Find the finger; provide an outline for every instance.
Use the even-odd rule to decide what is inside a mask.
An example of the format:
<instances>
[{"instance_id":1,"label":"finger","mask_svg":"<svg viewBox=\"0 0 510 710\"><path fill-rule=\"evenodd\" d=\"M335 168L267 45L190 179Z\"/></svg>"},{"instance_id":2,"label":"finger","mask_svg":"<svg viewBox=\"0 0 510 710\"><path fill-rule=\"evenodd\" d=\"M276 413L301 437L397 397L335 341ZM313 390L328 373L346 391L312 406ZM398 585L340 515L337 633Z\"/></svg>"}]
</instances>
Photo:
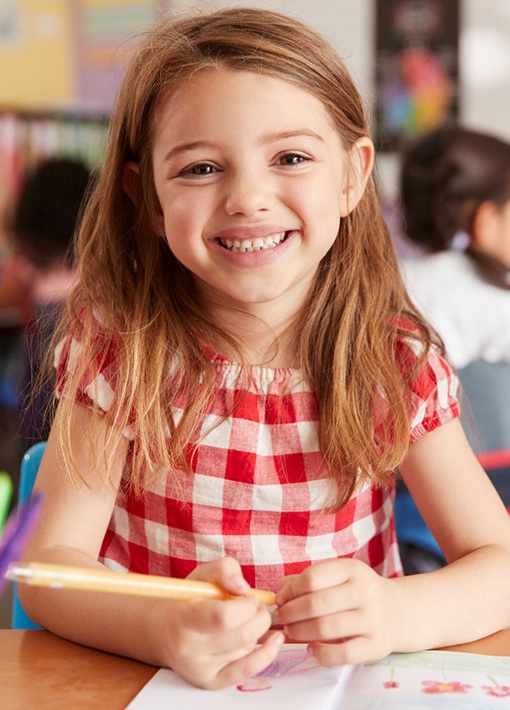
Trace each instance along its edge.
<instances>
[{"instance_id":1,"label":"finger","mask_svg":"<svg viewBox=\"0 0 510 710\"><path fill-rule=\"evenodd\" d=\"M202 633L219 633L234 630L248 623L259 614L265 613L270 620L270 615L266 608L261 606L257 598L253 595L225 601L195 600L187 602L184 611L186 622L191 630Z\"/></svg>"},{"instance_id":2,"label":"finger","mask_svg":"<svg viewBox=\"0 0 510 710\"><path fill-rule=\"evenodd\" d=\"M334 643L326 643L314 642L309 645L309 650L316 659L319 664L327 666L342 665L351 665L379 660L387 655L386 649L378 648L374 643L371 638L366 636L359 636Z\"/></svg>"},{"instance_id":3,"label":"finger","mask_svg":"<svg viewBox=\"0 0 510 710\"><path fill-rule=\"evenodd\" d=\"M212 636L213 641L211 652L213 656L236 653L235 659L254 650L260 643L262 638L269 632L271 624L271 617L265 606L261 605L258 612L255 616L246 623L234 629L217 633ZM225 665L227 661L222 664Z\"/></svg>"},{"instance_id":4,"label":"finger","mask_svg":"<svg viewBox=\"0 0 510 710\"><path fill-rule=\"evenodd\" d=\"M340 585L300 596L278 607L276 618L280 624L293 624L302 621L314 619L334 613L350 611L359 607L359 596L355 592L354 586L347 581Z\"/></svg>"},{"instance_id":5,"label":"finger","mask_svg":"<svg viewBox=\"0 0 510 710\"><path fill-rule=\"evenodd\" d=\"M335 641L361 635L367 632L365 616L358 610L355 611L343 612L325 615L317 618L283 626L283 630L286 635L294 640L299 642L326 641Z\"/></svg>"},{"instance_id":6,"label":"finger","mask_svg":"<svg viewBox=\"0 0 510 710\"><path fill-rule=\"evenodd\" d=\"M353 566L353 561L349 559L341 559L316 564L308 567L299 574L286 577L283 581L277 594L276 601L277 605L280 606L295 598L326 588L342 584L347 581L350 577Z\"/></svg>"},{"instance_id":7,"label":"finger","mask_svg":"<svg viewBox=\"0 0 510 710\"><path fill-rule=\"evenodd\" d=\"M214 676L219 669L251 653L258 646L260 637L268 631L271 623L271 617L265 606L261 604L255 599L255 616L238 627L230 629L233 624L229 620L231 615L227 614L224 628L209 625L214 616L208 618L209 609L204 609L199 607L210 607L214 604L223 608L228 605L232 607L239 607L242 601L244 606L249 599L236 601L197 604L194 614L188 607L187 616L181 615L174 629L175 648L179 650L176 656L172 657L170 665L192 683L197 674L197 668L201 669L200 674Z\"/></svg>"},{"instance_id":8,"label":"finger","mask_svg":"<svg viewBox=\"0 0 510 710\"><path fill-rule=\"evenodd\" d=\"M280 632L275 632L269 636L264 642L250 653L239 659L225 666L218 674L215 681L214 688L222 688L238 684L258 674L262 671L274 661L284 641L284 635Z\"/></svg>"},{"instance_id":9,"label":"finger","mask_svg":"<svg viewBox=\"0 0 510 710\"><path fill-rule=\"evenodd\" d=\"M243 596L251 591L251 587L245 579L239 562L232 557L224 557L213 562L207 562L195 568L188 577L192 579L199 579L206 582L211 582L217 584L230 594L234 596Z\"/></svg>"},{"instance_id":10,"label":"finger","mask_svg":"<svg viewBox=\"0 0 510 710\"><path fill-rule=\"evenodd\" d=\"M243 576L241 567L237 561L231 557L225 557L210 563L201 564L190 573L189 578L204 581L208 581L219 585L228 592L233 595L246 595L250 590L250 586Z\"/></svg>"}]
</instances>

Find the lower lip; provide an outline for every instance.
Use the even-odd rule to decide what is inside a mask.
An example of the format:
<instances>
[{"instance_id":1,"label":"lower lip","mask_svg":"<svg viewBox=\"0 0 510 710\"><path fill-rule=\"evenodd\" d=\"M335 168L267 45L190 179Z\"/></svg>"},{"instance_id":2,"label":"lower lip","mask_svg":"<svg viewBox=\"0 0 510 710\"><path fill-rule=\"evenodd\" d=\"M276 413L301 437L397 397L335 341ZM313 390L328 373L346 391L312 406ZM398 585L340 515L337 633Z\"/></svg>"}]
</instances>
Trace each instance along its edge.
<instances>
[{"instance_id":1,"label":"lower lip","mask_svg":"<svg viewBox=\"0 0 510 710\"><path fill-rule=\"evenodd\" d=\"M262 266L269 264L283 256L295 239L298 231L289 231L284 241L274 247L250 252L235 252L224 248L216 241L211 242L214 249L226 260L231 264L238 267L251 268Z\"/></svg>"}]
</instances>

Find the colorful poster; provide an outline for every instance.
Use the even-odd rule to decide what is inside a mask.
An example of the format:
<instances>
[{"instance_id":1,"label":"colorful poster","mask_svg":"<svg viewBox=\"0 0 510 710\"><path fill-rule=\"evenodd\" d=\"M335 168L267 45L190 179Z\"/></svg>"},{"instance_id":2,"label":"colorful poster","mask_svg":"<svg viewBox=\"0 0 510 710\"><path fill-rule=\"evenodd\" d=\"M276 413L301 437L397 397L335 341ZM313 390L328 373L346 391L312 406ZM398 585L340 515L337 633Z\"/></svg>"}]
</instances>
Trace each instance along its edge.
<instances>
[{"instance_id":1,"label":"colorful poster","mask_svg":"<svg viewBox=\"0 0 510 710\"><path fill-rule=\"evenodd\" d=\"M405 140L434 128L440 124L456 122L458 112L458 61L459 5L457 0L379 0L376 4L377 19L376 74L377 99L376 116L376 140L379 150L388 151L398 150Z\"/></svg>"},{"instance_id":2,"label":"colorful poster","mask_svg":"<svg viewBox=\"0 0 510 710\"><path fill-rule=\"evenodd\" d=\"M111 108L132 49L141 34L147 30L161 14L171 12L172 0L0 0L0 107L46 111L66 110L97 114L107 114Z\"/></svg>"},{"instance_id":3,"label":"colorful poster","mask_svg":"<svg viewBox=\"0 0 510 710\"><path fill-rule=\"evenodd\" d=\"M76 93L80 103L95 111L108 112L111 108L133 47L140 35L152 25L158 15L160 4L157 0L75 0L76 6L74 17L74 36L76 76Z\"/></svg>"}]
</instances>

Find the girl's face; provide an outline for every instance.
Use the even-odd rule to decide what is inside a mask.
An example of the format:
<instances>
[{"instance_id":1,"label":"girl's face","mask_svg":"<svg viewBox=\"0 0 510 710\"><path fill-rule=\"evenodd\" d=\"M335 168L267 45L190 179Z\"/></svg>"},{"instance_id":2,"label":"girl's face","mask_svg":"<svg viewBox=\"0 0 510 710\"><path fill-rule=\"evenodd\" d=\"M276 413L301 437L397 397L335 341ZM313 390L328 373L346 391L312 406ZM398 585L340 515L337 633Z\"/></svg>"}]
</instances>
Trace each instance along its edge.
<instances>
[{"instance_id":1,"label":"girl's face","mask_svg":"<svg viewBox=\"0 0 510 710\"><path fill-rule=\"evenodd\" d=\"M161 106L157 119L153 153L155 185L162 212L158 227L177 259L195 275L198 287L204 295L214 297L215 301L270 317L269 309L280 309L280 313L294 313L305 299L320 261L331 247L337 235L340 221L360 200L372 165L373 149L370 139L361 139L348 156L323 104L312 95L287 82L255 73L216 69L203 71L177 89Z\"/></svg>"}]
</instances>

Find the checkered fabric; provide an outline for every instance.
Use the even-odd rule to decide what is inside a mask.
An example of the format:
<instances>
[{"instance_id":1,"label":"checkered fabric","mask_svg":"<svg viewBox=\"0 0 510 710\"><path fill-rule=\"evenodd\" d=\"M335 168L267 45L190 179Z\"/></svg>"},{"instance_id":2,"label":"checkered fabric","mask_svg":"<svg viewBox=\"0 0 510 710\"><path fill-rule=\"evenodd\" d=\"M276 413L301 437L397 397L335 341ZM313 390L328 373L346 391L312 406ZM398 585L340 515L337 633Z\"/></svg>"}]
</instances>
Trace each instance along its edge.
<instances>
[{"instance_id":1,"label":"checkered fabric","mask_svg":"<svg viewBox=\"0 0 510 710\"><path fill-rule=\"evenodd\" d=\"M197 455L191 461L193 475L182 474L177 482L163 471L155 483L137 499L128 492L129 458L124 473L124 490L119 494L99 557L111 569L181 577L187 576L198 564L230 555L238 560L251 586L276 590L282 576L297 573L316 562L349 556L366 562L384 577L402 574L393 521L394 485L385 490L367 485L358 489L341 511L330 513L325 506L334 485L327 477L318 446L318 405L316 396L297 370L251 367L247 377L238 365L214 355L217 389L204 418ZM434 351L412 386L410 402L412 427L411 442L458 415L457 380L447 363ZM90 381L84 383L77 401L91 407L93 400L106 412L115 400L114 352L109 349L102 358L100 373L90 367ZM71 331L55 353L58 372L57 393L62 394L67 371L81 354L81 346ZM224 419L234 393L241 385L247 393L235 413ZM399 344L403 366L417 356L412 341ZM131 430L125 435L133 441Z\"/></svg>"}]
</instances>

